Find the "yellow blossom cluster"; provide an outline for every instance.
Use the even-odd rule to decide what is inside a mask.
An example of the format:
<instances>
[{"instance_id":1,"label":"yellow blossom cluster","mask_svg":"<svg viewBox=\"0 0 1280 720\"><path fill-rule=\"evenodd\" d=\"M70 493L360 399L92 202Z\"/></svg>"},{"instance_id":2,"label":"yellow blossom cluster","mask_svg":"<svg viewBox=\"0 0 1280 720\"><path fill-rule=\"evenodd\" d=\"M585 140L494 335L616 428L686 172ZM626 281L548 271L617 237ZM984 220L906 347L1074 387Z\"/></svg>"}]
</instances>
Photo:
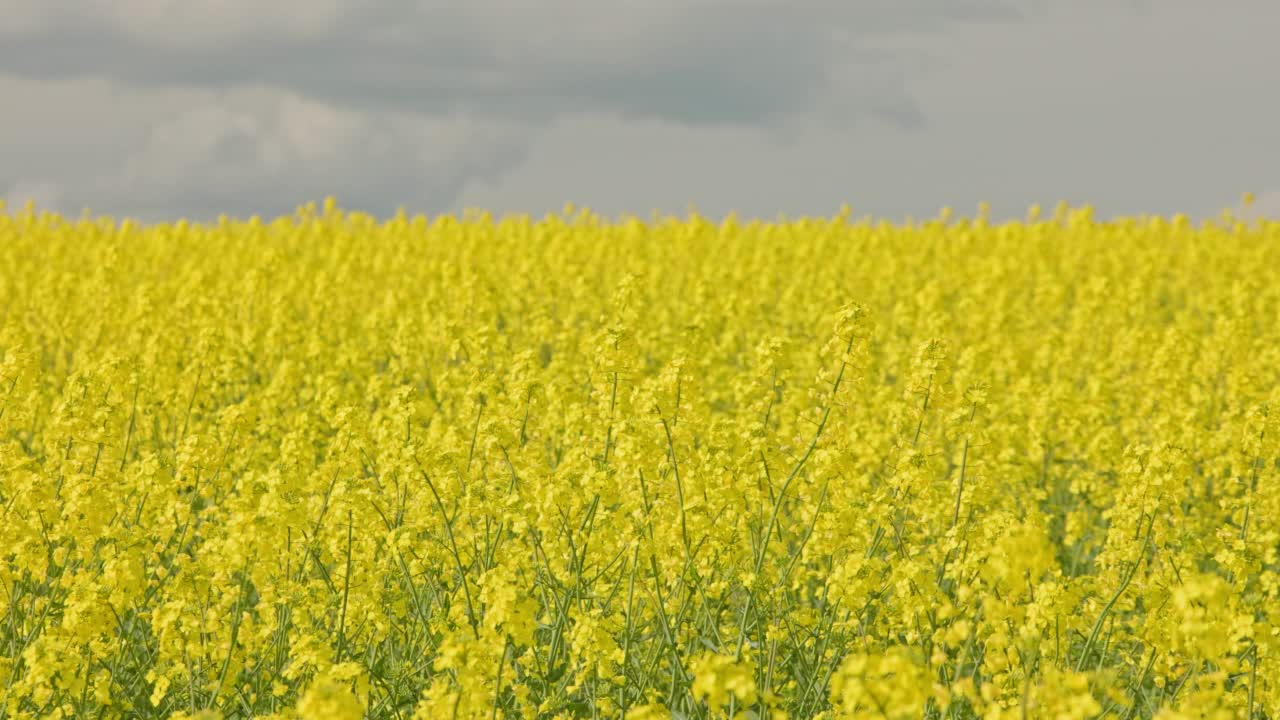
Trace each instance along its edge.
<instances>
[{"instance_id":1,"label":"yellow blossom cluster","mask_svg":"<svg viewBox=\"0 0 1280 720\"><path fill-rule=\"evenodd\" d=\"M1088 207L1033 211L1019 223L951 216L893 224L850 216L768 222L698 216L607 219L573 208L546 218L488 215L371 217L324 202L283 218L145 225L125 219L0 209L0 717L327 720L473 718L1155 719L1280 717L1280 223L1142 217L1097 221Z\"/></svg>"}]
</instances>

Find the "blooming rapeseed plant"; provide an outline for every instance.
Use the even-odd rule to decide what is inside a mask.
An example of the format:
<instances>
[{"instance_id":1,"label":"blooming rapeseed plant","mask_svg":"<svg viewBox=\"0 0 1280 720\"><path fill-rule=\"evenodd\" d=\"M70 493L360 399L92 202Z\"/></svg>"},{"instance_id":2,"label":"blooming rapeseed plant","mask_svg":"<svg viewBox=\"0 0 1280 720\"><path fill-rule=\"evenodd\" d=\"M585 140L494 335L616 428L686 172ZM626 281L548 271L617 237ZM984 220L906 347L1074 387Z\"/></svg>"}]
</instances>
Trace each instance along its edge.
<instances>
[{"instance_id":1,"label":"blooming rapeseed plant","mask_svg":"<svg viewBox=\"0 0 1280 720\"><path fill-rule=\"evenodd\" d=\"M279 219L150 225L104 217L66 218L29 209L0 211L0 718L199 718L488 718L1247 718L1280 718L1280 258L1280 223L1145 217L1098 221L1089 208L1032 209L1023 223L943 216L899 225L840 216L772 223L699 217L607 220L581 210L550 217L372 217L325 203Z\"/></svg>"}]
</instances>

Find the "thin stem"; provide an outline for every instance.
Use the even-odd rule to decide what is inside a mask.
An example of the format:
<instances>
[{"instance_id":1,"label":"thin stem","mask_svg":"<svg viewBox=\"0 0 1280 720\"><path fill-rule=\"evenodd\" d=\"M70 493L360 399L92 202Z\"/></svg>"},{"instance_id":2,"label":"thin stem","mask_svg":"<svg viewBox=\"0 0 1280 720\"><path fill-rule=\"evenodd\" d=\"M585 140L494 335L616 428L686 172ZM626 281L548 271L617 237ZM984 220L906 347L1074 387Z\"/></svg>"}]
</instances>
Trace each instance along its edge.
<instances>
[{"instance_id":1,"label":"thin stem","mask_svg":"<svg viewBox=\"0 0 1280 720\"><path fill-rule=\"evenodd\" d=\"M459 583L462 587L467 605L468 619L473 631L474 636L479 640L478 621L472 597L466 577L466 570L461 560L452 526L452 521L447 512L440 495L430 477L416 457L414 459L434 499L443 520L450 551L456 565L459 575Z\"/></svg>"},{"instance_id":2,"label":"thin stem","mask_svg":"<svg viewBox=\"0 0 1280 720\"><path fill-rule=\"evenodd\" d=\"M342 601L338 628L336 658L341 663L345 646L345 623L347 614L351 572L352 568L353 522L352 512L348 510L348 527L345 572L344 577Z\"/></svg>"},{"instance_id":3,"label":"thin stem","mask_svg":"<svg viewBox=\"0 0 1280 720\"><path fill-rule=\"evenodd\" d=\"M1082 650L1076 666L1076 672L1080 672L1083 668L1089 653L1101 630L1102 626L1113 607L1127 588L1135 575L1145 554L1150 541L1155 515L1154 510L1148 525L1148 530L1142 548L1132 564L1126 572L1118 589L1106 604L1098 617Z\"/></svg>"},{"instance_id":4,"label":"thin stem","mask_svg":"<svg viewBox=\"0 0 1280 720\"><path fill-rule=\"evenodd\" d=\"M851 335L844 353L827 403L811 441L784 481L778 493L754 563L753 574L758 577L767 555L767 548L777 524L780 511L788 490L816 449L831 415L839 389L842 383L848 364L847 358L853 347L855 337ZM755 602L755 593L749 593L739 625L739 637L734 659L740 659L746 640L746 619Z\"/></svg>"}]
</instances>

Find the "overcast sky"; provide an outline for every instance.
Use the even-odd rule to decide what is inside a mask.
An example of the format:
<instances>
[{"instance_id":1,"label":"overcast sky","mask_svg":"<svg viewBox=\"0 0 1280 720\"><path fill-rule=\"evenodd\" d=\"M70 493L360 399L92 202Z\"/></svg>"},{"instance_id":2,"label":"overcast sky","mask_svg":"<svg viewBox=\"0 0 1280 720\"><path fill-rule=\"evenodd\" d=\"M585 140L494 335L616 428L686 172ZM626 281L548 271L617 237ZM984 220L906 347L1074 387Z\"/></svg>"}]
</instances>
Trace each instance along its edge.
<instances>
[{"instance_id":1,"label":"overcast sky","mask_svg":"<svg viewBox=\"0 0 1280 720\"><path fill-rule=\"evenodd\" d=\"M931 215L946 204L968 214L984 199L997 215L1021 214L1030 203L1091 202L1103 213L1211 214L1255 190L1264 209L1280 216L1280 0L258 0L0 0L0 196L74 214L83 210L149 219L283 213L330 194L351 209L437 213L472 207L541 214L573 202L607 214L698 211L763 216L834 213L843 204L877 216Z\"/></svg>"}]
</instances>

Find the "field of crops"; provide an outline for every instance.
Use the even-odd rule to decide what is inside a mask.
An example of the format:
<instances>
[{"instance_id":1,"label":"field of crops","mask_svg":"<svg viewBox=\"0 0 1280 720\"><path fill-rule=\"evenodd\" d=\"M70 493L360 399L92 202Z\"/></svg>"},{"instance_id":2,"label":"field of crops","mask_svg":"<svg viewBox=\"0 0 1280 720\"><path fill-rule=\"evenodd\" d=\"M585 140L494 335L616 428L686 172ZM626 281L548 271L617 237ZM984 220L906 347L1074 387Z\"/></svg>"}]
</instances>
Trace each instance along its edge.
<instances>
[{"instance_id":1,"label":"field of crops","mask_svg":"<svg viewBox=\"0 0 1280 720\"><path fill-rule=\"evenodd\" d=\"M693 218L607 220L571 209L553 218L369 217L322 203L281 219L143 226L121 219L0 211L0 717L9 718L780 718L1251 718L1280 718L1280 223L1143 218L1098 222L1087 208L1064 208L1014 224L948 217L895 225L841 216L767 223Z\"/></svg>"}]
</instances>

